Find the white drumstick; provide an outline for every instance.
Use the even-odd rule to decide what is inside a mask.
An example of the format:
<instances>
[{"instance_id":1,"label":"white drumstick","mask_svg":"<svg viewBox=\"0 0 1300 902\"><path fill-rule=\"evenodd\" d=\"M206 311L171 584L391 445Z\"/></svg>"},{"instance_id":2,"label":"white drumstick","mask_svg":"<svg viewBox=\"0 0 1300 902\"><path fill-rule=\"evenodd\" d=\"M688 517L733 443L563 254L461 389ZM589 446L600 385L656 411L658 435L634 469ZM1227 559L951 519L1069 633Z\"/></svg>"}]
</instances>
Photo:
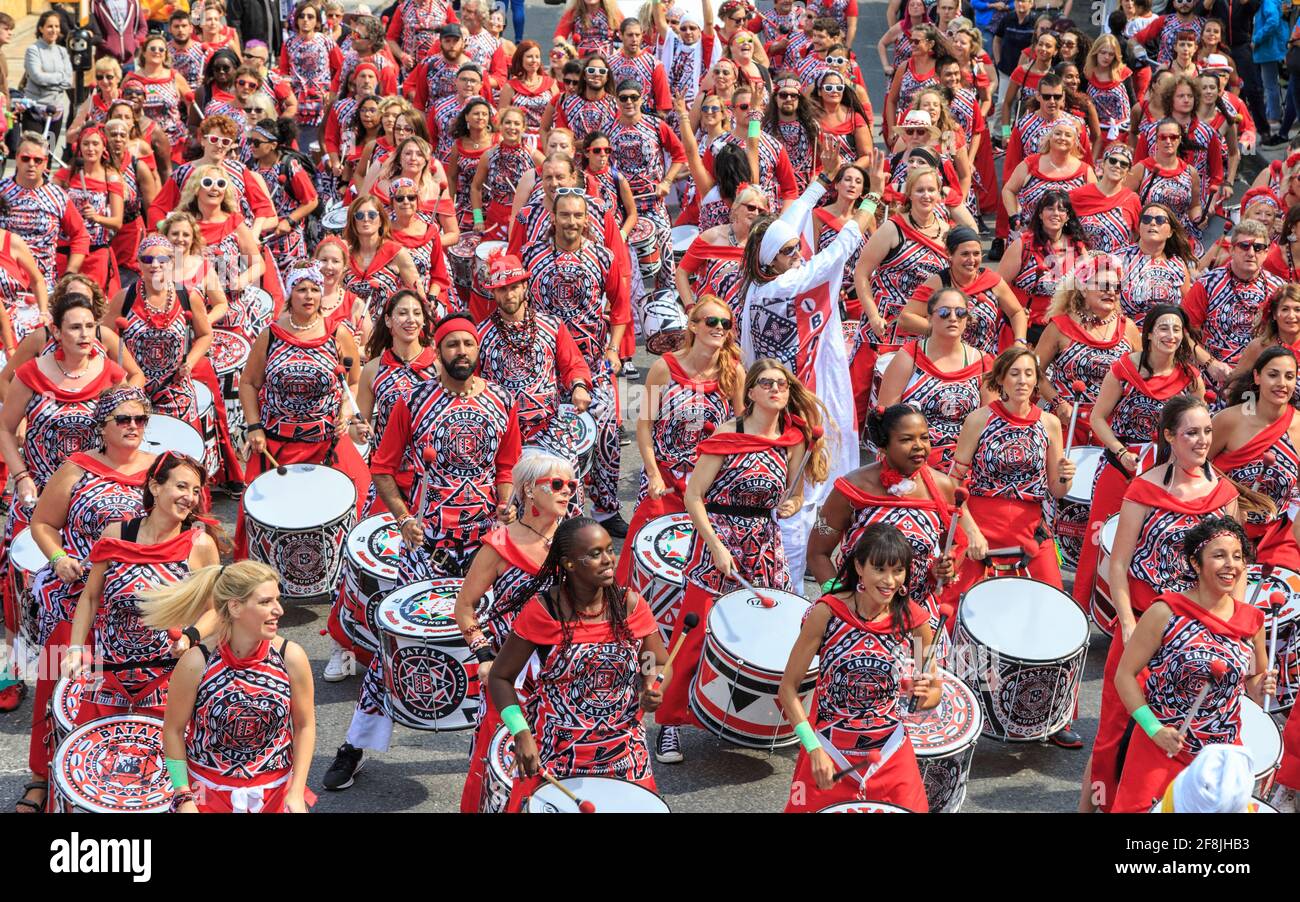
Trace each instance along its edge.
<instances>
[{"instance_id":1,"label":"white drumstick","mask_svg":"<svg viewBox=\"0 0 1300 902\"><path fill-rule=\"evenodd\" d=\"M1279 618L1280 612L1286 600L1286 596L1281 592L1272 592L1269 598L1269 605L1272 619L1270 634L1267 673L1271 673L1276 665L1279 627ZM1265 713L1269 713L1272 707L1273 695L1265 695L1263 709Z\"/></svg>"}]
</instances>

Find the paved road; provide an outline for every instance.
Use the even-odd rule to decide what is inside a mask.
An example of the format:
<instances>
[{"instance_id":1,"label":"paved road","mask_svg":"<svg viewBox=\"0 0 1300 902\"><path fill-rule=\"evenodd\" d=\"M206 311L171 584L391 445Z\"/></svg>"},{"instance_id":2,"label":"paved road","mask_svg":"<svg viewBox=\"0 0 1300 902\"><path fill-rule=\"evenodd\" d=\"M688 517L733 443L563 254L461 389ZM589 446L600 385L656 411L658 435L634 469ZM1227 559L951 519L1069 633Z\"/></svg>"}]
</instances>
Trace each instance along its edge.
<instances>
[{"instance_id":1,"label":"paved road","mask_svg":"<svg viewBox=\"0 0 1300 902\"><path fill-rule=\"evenodd\" d=\"M353 788L340 793L321 792L318 811L398 811L453 812L458 807L470 737L468 733L431 734L397 728L389 752L369 757ZM792 749L770 754L725 745L699 730L684 732L685 764L654 767L660 789L675 811L711 812L730 811L773 812L784 806L796 757ZM1066 751L1037 743L1009 745L983 738L975 753L965 812L1074 811L1086 751ZM359 676L337 684L316 682L317 750L309 783L317 790L349 723L360 682ZM29 701L16 712L0 716L0 804L17 797L26 776L25 762L31 710ZM856 48L876 109L883 107L884 78L873 46L885 28L884 3L865 2ZM319 604L287 610L281 626L288 636L306 647L318 674L329 654L329 641L321 635L328 612L327 606ZM1076 728L1087 738L1095 731L1102 667L1106 650L1105 638L1094 630ZM551 35L561 8L528 2L528 34ZM623 498L635 498L640 461L634 445L623 449L621 492ZM234 506L219 500L217 512L233 532ZM643 374L653 359L642 350L635 359ZM625 505L624 516L631 519L631 504Z\"/></svg>"}]
</instances>

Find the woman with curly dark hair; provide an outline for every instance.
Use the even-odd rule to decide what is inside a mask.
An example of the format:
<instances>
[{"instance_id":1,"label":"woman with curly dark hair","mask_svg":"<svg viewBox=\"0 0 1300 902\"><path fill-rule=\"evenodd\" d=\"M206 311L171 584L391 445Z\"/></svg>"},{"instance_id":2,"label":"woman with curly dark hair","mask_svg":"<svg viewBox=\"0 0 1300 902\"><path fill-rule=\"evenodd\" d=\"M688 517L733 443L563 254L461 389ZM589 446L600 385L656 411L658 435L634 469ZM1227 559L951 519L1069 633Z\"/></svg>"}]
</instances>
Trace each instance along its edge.
<instances>
[{"instance_id":1,"label":"woman with curly dark hair","mask_svg":"<svg viewBox=\"0 0 1300 902\"><path fill-rule=\"evenodd\" d=\"M1029 341L1036 342L1047 322L1047 311L1059 281L1074 268L1080 256L1088 254L1086 234L1066 191L1053 189L1044 192L1022 226L1023 231L1008 247L999 265L999 274L1007 282L1030 316Z\"/></svg>"}]
</instances>

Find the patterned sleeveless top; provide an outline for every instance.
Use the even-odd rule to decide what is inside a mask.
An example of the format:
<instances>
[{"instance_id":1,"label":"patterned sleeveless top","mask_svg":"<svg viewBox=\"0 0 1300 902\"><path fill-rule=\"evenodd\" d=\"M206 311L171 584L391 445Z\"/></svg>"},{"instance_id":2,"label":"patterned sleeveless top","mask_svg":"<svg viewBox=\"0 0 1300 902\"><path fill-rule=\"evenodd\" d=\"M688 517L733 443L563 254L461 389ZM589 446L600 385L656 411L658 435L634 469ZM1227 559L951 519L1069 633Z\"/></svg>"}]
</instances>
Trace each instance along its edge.
<instances>
[{"instance_id":1,"label":"patterned sleeveless top","mask_svg":"<svg viewBox=\"0 0 1300 902\"><path fill-rule=\"evenodd\" d=\"M287 640L278 650L273 642L265 639L247 660L238 660L226 642L221 643L214 654L209 656L197 689L190 730L186 739L186 755L189 766L199 776L215 782L232 779L261 783L273 775L287 774L293 766L293 728L290 677L284 655Z\"/></svg>"},{"instance_id":2,"label":"patterned sleeveless top","mask_svg":"<svg viewBox=\"0 0 1300 902\"><path fill-rule=\"evenodd\" d=\"M1043 411L1035 406L1027 419L1011 414L998 400L990 405L990 417L979 439L971 465L967 485L972 494L987 497L1007 498L1021 501L1040 502L1047 496L1046 469L1048 438L1043 421Z\"/></svg>"},{"instance_id":3,"label":"patterned sleeveless top","mask_svg":"<svg viewBox=\"0 0 1300 902\"><path fill-rule=\"evenodd\" d=\"M436 352L426 347L414 360L404 364L389 350L384 350L372 384L373 401L372 417L374 433L372 445L376 447L381 443L392 410L398 401L408 397L416 383L437 379L437 371L435 366ZM409 461L404 464L404 469L410 469Z\"/></svg>"},{"instance_id":4,"label":"patterned sleeveless top","mask_svg":"<svg viewBox=\"0 0 1300 902\"><path fill-rule=\"evenodd\" d=\"M534 169L534 161L525 145L519 144L512 147L499 142L491 150L484 185L486 189L484 200L486 204L496 204L504 206L508 212L513 201L515 190L524 172Z\"/></svg>"},{"instance_id":5,"label":"patterned sleeveless top","mask_svg":"<svg viewBox=\"0 0 1300 902\"><path fill-rule=\"evenodd\" d=\"M339 365L339 350L333 333L314 339L301 339L273 322L266 354L265 373L259 400L267 435L284 441L315 443L331 440L338 415L342 391L336 369Z\"/></svg>"},{"instance_id":6,"label":"patterned sleeveless top","mask_svg":"<svg viewBox=\"0 0 1300 902\"><path fill-rule=\"evenodd\" d=\"M651 426L651 438L655 461L666 485L683 494L686 482L696 463L698 443L712 431L705 424L716 427L734 416L731 401L721 389L717 381L694 381L685 372L673 353L662 356L669 370L669 381L659 389L657 415ZM643 468L638 491L638 503L646 498L649 482Z\"/></svg>"},{"instance_id":7,"label":"patterned sleeveless top","mask_svg":"<svg viewBox=\"0 0 1300 902\"><path fill-rule=\"evenodd\" d=\"M289 62L287 74L291 89L298 102L297 122L301 125L316 126L322 124L326 112L324 101L331 76L330 63L331 40L323 34L315 33L307 40L294 31L286 36L283 50Z\"/></svg>"},{"instance_id":8,"label":"patterned sleeveless top","mask_svg":"<svg viewBox=\"0 0 1300 902\"><path fill-rule=\"evenodd\" d=\"M902 72L896 109L903 110L910 109L914 98L921 90L927 87L940 87L933 64L928 73L918 74L915 69L915 59L909 58Z\"/></svg>"},{"instance_id":9,"label":"patterned sleeveless top","mask_svg":"<svg viewBox=\"0 0 1300 902\"><path fill-rule=\"evenodd\" d=\"M943 450L945 460L950 459L965 418L981 405L981 384L984 375L991 368L992 358L975 350L976 359L959 370L948 372L939 369L924 352L919 341L913 341L904 346L900 352L912 357L916 366L899 402L909 404L921 411L928 421L930 438L934 451Z\"/></svg>"},{"instance_id":10,"label":"patterned sleeveless top","mask_svg":"<svg viewBox=\"0 0 1300 902\"><path fill-rule=\"evenodd\" d=\"M379 321L383 306L391 295L402 287L401 278L389 265L400 249L400 245L390 240L381 245L368 265L362 268L350 252L342 283L344 288L366 302L372 321Z\"/></svg>"},{"instance_id":11,"label":"patterned sleeveless top","mask_svg":"<svg viewBox=\"0 0 1300 902\"><path fill-rule=\"evenodd\" d=\"M785 149L794 170L797 188L801 195L812 179L812 174L817 164L814 145L809 140L803 125L797 119L789 122L777 122L777 136Z\"/></svg>"},{"instance_id":12,"label":"patterned sleeveless top","mask_svg":"<svg viewBox=\"0 0 1300 902\"><path fill-rule=\"evenodd\" d=\"M1157 260L1144 254L1139 246L1135 244L1118 251L1126 278L1121 281L1121 305L1125 315L1137 323L1143 323L1147 312L1156 304L1170 304L1181 307L1184 282L1189 272L1187 262L1178 258L1165 257Z\"/></svg>"},{"instance_id":13,"label":"patterned sleeveless top","mask_svg":"<svg viewBox=\"0 0 1300 902\"><path fill-rule=\"evenodd\" d=\"M176 373L191 349L191 330L188 318L188 301L184 305L174 291L169 293L166 311L152 309L139 290L139 281L126 291L130 303L127 319L128 323L121 336L146 376L145 388L155 411L194 424L199 420L193 378L179 378Z\"/></svg>"},{"instance_id":14,"label":"patterned sleeveless top","mask_svg":"<svg viewBox=\"0 0 1300 902\"><path fill-rule=\"evenodd\" d=\"M536 578L540 568L527 558L510 537L505 527L500 526L491 530L483 539L484 545L491 546L509 565L493 582L491 593L481 599L475 612L475 616L494 654L499 653L512 628L514 622L526 602L533 597L538 588Z\"/></svg>"},{"instance_id":15,"label":"patterned sleeveless top","mask_svg":"<svg viewBox=\"0 0 1300 902\"><path fill-rule=\"evenodd\" d=\"M574 132L577 142L580 146L590 132L598 130L607 133L617 119L617 105L615 100L607 94L598 100L589 100L585 96L576 94L565 94L560 96L557 112L564 119L563 124Z\"/></svg>"},{"instance_id":16,"label":"patterned sleeveless top","mask_svg":"<svg viewBox=\"0 0 1300 902\"><path fill-rule=\"evenodd\" d=\"M1059 398L1073 405L1083 402L1089 411L1105 377L1116 361L1137 349L1131 347L1125 337L1128 320L1122 316L1117 317L1111 338L1107 340L1096 340L1065 314L1052 319L1067 340L1066 347L1058 353L1048 370L1047 375ZM1087 389L1081 397L1071 386L1075 380L1080 380Z\"/></svg>"},{"instance_id":17,"label":"patterned sleeveless top","mask_svg":"<svg viewBox=\"0 0 1300 902\"><path fill-rule=\"evenodd\" d=\"M32 393L24 415L27 426L22 452L24 461L39 492L62 464L73 453L98 449L102 439L94 415L98 396L103 390L124 380L126 373L110 360L105 360L102 372L90 383L72 391L57 387L38 369L38 358L26 362L16 370L15 378L30 388Z\"/></svg>"},{"instance_id":18,"label":"patterned sleeveless top","mask_svg":"<svg viewBox=\"0 0 1300 902\"><path fill-rule=\"evenodd\" d=\"M886 323L889 335L878 336L871 331L864 313L859 329L859 340L874 343L897 343L896 324L900 313L915 292L926 279L949 267L949 257L941 238L933 238L922 234L911 221L910 214L890 219L899 232L901 241L886 256L871 275L871 293L881 316Z\"/></svg>"},{"instance_id":19,"label":"patterned sleeveless top","mask_svg":"<svg viewBox=\"0 0 1300 902\"><path fill-rule=\"evenodd\" d=\"M132 80L140 82L145 87L144 114L162 128L174 147L184 146L188 139L189 133L182 111L185 106L174 79L174 74L170 71L158 78L149 78L138 72L132 75Z\"/></svg>"},{"instance_id":20,"label":"patterned sleeveless top","mask_svg":"<svg viewBox=\"0 0 1300 902\"><path fill-rule=\"evenodd\" d=\"M1163 169L1152 158L1143 161L1144 174L1138 193L1144 204L1151 203L1161 203L1168 207L1186 224L1192 204L1192 176L1193 168L1185 161L1179 160L1177 166L1171 169Z\"/></svg>"},{"instance_id":21,"label":"patterned sleeveless top","mask_svg":"<svg viewBox=\"0 0 1300 902\"><path fill-rule=\"evenodd\" d=\"M1167 375L1148 379L1141 377L1130 357L1124 355L1112 365L1111 371L1120 383L1121 397L1115 406L1108 423L1114 435L1131 450L1155 440L1164 403L1173 396L1186 390L1192 383L1193 376L1178 369Z\"/></svg>"},{"instance_id":22,"label":"patterned sleeveless top","mask_svg":"<svg viewBox=\"0 0 1300 902\"><path fill-rule=\"evenodd\" d=\"M522 439L527 441L546 429L556 414L561 399L559 393L561 379L557 358L557 345L560 330L566 329L566 325L555 317L543 314L533 314L534 324L531 330L524 324L508 324L509 334L504 332L502 326L493 316L480 325L480 375L504 387L513 397L516 404Z\"/></svg>"},{"instance_id":23,"label":"patterned sleeveless top","mask_svg":"<svg viewBox=\"0 0 1300 902\"><path fill-rule=\"evenodd\" d=\"M1284 512L1296 497L1300 488L1300 456L1289 434L1289 427L1295 414L1295 407L1288 406L1283 409L1283 419L1273 427L1266 427L1243 447L1234 452L1222 451L1214 463L1237 484L1248 485L1272 499L1280 513ZM1247 513L1246 526L1263 527L1277 522L1277 518L1268 517L1266 511L1251 511ZM1275 459L1271 464L1264 461L1264 455L1271 451ZM1279 432L1270 444L1265 445L1268 433Z\"/></svg>"},{"instance_id":24,"label":"patterned sleeveless top","mask_svg":"<svg viewBox=\"0 0 1300 902\"><path fill-rule=\"evenodd\" d=\"M110 182L105 179L90 178L81 173L71 177L69 170L63 169L55 175L55 182L67 192L70 203L75 207L80 208L84 205L97 215L108 216L110 212L110 194L122 197L124 193L121 181ZM112 240L115 234L102 224L83 217L85 227L89 237L91 250L107 246ZM66 240L66 236L61 236L61 240Z\"/></svg>"},{"instance_id":25,"label":"patterned sleeveless top","mask_svg":"<svg viewBox=\"0 0 1300 902\"><path fill-rule=\"evenodd\" d=\"M1134 500L1150 508L1141 527L1128 573L1129 580L1144 583L1153 592L1187 592L1195 586L1195 578L1183 554L1185 534L1208 516L1225 515L1238 494L1226 481L1220 480L1210 494L1188 503L1180 502L1149 480L1134 479L1125 495L1125 500ZM1134 592L1133 605L1136 613L1144 612L1149 605L1142 605Z\"/></svg>"},{"instance_id":26,"label":"patterned sleeveless top","mask_svg":"<svg viewBox=\"0 0 1300 902\"><path fill-rule=\"evenodd\" d=\"M605 247L587 240L577 252L562 251L550 243L539 243L525 248L523 263L530 276L530 302L534 304L539 314L549 314L568 326L594 377L605 370L604 351L608 344L610 327L609 306L605 291L606 279L613 265L613 252Z\"/></svg>"}]
</instances>

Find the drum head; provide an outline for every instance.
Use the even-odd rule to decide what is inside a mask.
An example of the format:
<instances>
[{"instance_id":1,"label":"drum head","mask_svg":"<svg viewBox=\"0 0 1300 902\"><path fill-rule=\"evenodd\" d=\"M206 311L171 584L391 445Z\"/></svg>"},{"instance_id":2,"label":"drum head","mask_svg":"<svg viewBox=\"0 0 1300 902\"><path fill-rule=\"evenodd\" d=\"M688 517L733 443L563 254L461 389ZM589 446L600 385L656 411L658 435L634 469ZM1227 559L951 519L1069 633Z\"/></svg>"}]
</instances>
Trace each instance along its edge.
<instances>
[{"instance_id":1,"label":"drum head","mask_svg":"<svg viewBox=\"0 0 1300 902\"><path fill-rule=\"evenodd\" d=\"M168 810L172 794L171 781L164 764L161 721L151 717L131 716L114 716L93 721L77 729L64 740L56 751L50 774L60 795L78 809L95 813L160 812Z\"/></svg>"},{"instance_id":2,"label":"drum head","mask_svg":"<svg viewBox=\"0 0 1300 902\"><path fill-rule=\"evenodd\" d=\"M510 733L508 728L502 725L494 734L490 743L487 756L487 766L494 774L497 780L507 786L512 785L515 773L513 737Z\"/></svg>"},{"instance_id":3,"label":"drum head","mask_svg":"<svg viewBox=\"0 0 1300 902\"><path fill-rule=\"evenodd\" d=\"M583 456L594 447L596 439L596 427L594 418L589 412L577 413L576 408L570 404L561 404L558 409L559 415L565 420L571 436L571 446L578 457Z\"/></svg>"},{"instance_id":4,"label":"drum head","mask_svg":"<svg viewBox=\"0 0 1300 902\"><path fill-rule=\"evenodd\" d=\"M878 354L875 366L875 370L878 375L883 378L884 373L898 352L897 351Z\"/></svg>"},{"instance_id":5,"label":"drum head","mask_svg":"<svg viewBox=\"0 0 1300 902\"><path fill-rule=\"evenodd\" d=\"M977 583L962 598L958 616L964 627L979 644L999 653L1026 662L1053 662L1066 659L1086 644L1088 636L1088 620L1069 596L1051 586L1023 577L1000 577Z\"/></svg>"},{"instance_id":6,"label":"drum head","mask_svg":"<svg viewBox=\"0 0 1300 902\"><path fill-rule=\"evenodd\" d=\"M671 243L674 254L685 254L700 232L698 227L690 225L672 227L671 234Z\"/></svg>"},{"instance_id":7,"label":"drum head","mask_svg":"<svg viewBox=\"0 0 1300 902\"><path fill-rule=\"evenodd\" d=\"M640 244L652 239L655 231L653 222L649 218L641 217L637 221L633 228L629 234L627 239L630 244Z\"/></svg>"},{"instance_id":8,"label":"drum head","mask_svg":"<svg viewBox=\"0 0 1300 902\"><path fill-rule=\"evenodd\" d=\"M719 597L707 618L707 628L711 639L750 667L777 674L783 673L791 651L800 631L803 619L810 605L803 597L787 591L758 587L762 593L777 602L773 608L765 607L748 589L731 592ZM815 657L809 667L810 672L819 666Z\"/></svg>"},{"instance_id":9,"label":"drum head","mask_svg":"<svg viewBox=\"0 0 1300 902\"><path fill-rule=\"evenodd\" d=\"M381 579L395 581L398 577L397 561L401 551L401 536L392 513L383 513L363 520L349 532L347 539L347 553L354 565Z\"/></svg>"},{"instance_id":10,"label":"drum head","mask_svg":"<svg viewBox=\"0 0 1300 902\"><path fill-rule=\"evenodd\" d=\"M669 807L660 796L636 784L627 781L605 777L560 777L560 782L580 799L588 801L595 805L596 813L670 813ZM548 783L540 786L529 799L527 805L527 813L579 813L578 805L556 787Z\"/></svg>"},{"instance_id":11,"label":"drum head","mask_svg":"<svg viewBox=\"0 0 1300 902\"><path fill-rule=\"evenodd\" d=\"M1068 456L1076 464L1076 472L1072 482L1070 491L1064 496L1065 500L1087 505L1092 499L1094 484L1099 468L1104 462L1103 452L1100 448L1085 446L1071 448Z\"/></svg>"},{"instance_id":12,"label":"drum head","mask_svg":"<svg viewBox=\"0 0 1300 902\"><path fill-rule=\"evenodd\" d=\"M907 809L887 803L874 801L861 801L859 802L848 802L838 803L821 809L816 813L914 813Z\"/></svg>"},{"instance_id":13,"label":"drum head","mask_svg":"<svg viewBox=\"0 0 1300 902\"><path fill-rule=\"evenodd\" d=\"M1101 533L1101 543L1102 553L1108 556L1112 552L1119 522L1119 515L1117 514L1108 518L1104 524Z\"/></svg>"},{"instance_id":14,"label":"drum head","mask_svg":"<svg viewBox=\"0 0 1300 902\"><path fill-rule=\"evenodd\" d=\"M251 351L251 345L243 336L220 328L213 328L212 333L212 343L208 354L216 373L221 375L241 369L246 363Z\"/></svg>"},{"instance_id":15,"label":"drum head","mask_svg":"<svg viewBox=\"0 0 1300 902\"><path fill-rule=\"evenodd\" d=\"M306 464L289 464L283 476L273 468L259 475L247 488L243 498L246 514L261 523L277 529L298 530L326 525L346 515L356 503L356 490L350 479L340 471L322 465Z\"/></svg>"},{"instance_id":16,"label":"drum head","mask_svg":"<svg viewBox=\"0 0 1300 902\"><path fill-rule=\"evenodd\" d=\"M1300 615L1300 574L1280 566L1275 566L1259 593L1256 605L1264 611L1267 617L1272 617L1268 598L1275 592L1281 592L1286 599L1278 616L1279 624L1295 621ZM1260 565L1252 565L1248 570L1246 595L1248 599L1254 596L1255 586L1260 580L1261 569Z\"/></svg>"},{"instance_id":17,"label":"drum head","mask_svg":"<svg viewBox=\"0 0 1300 902\"><path fill-rule=\"evenodd\" d=\"M346 229L348 214L348 208L345 206L338 206L325 212L321 218L321 224L323 229L330 232L342 232Z\"/></svg>"},{"instance_id":18,"label":"drum head","mask_svg":"<svg viewBox=\"0 0 1300 902\"><path fill-rule=\"evenodd\" d=\"M48 562L35 540L29 528L25 528L10 542L9 555L10 559L21 569L27 573L34 574L46 566Z\"/></svg>"},{"instance_id":19,"label":"drum head","mask_svg":"<svg viewBox=\"0 0 1300 902\"><path fill-rule=\"evenodd\" d=\"M396 636L418 640L445 641L460 638L461 632L453 617L455 598L462 581L459 577L416 582L390 593L379 605L376 617L378 629Z\"/></svg>"},{"instance_id":20,"label":"drum head","mask_svg":"<svg viewBox=\"0 0 1300 902\"><path fill-rule=\"evenodd\" d=\"M1240 700L1241 733L1240 737L1241 743L1248 751L1251 757L1253 771L1257 780L1267 777L1278 767L1281 761L1283 748L1281 733L1272 718L1254 701L1243 695Z\"/></svg>"},{"instance_id":21,"label":"drum head","mask_svg":"<svg viewBox=\"0 0 1300 902\"><path fill-rule=\"evenodd\" d=\"M654 578L680 586L684 586L683 570L687 563L694 527L688 514L678 513L658 517L645 523L637 534L634 543L634 560L637 567Z\"/></svg>"},{"instance_id":22,"label":"drum head","mask_svg":"<svg viewBox=\"0 0 1300 902\"><path fill-rule=\"evenodd\" d=\"M507 242L497 241L480 241L475 248L474 255L481 264L485 264L490 255L498 251L505 251L508 247Z\"/></svg>"},{"instance_id":23,"label":"drum head","mask_svg":"<svg viewBox=\"0 0 1300 902\"><path fill-rule=\"evenodd\" d=\"M197 409L200 415L214 408L214 400L211 391L207 385L195 379L193 382L195 392Z\"/></svg>"},{"instance_id":24,"label":"drum head","mask_svg":"<svg viewBox=\"0 0 1300 902\"><path fill-rule=\"evenodd\" d=\"M141 450L156 455L166 451L185 455L201 464L205 454L205 444L202 435L187 423L173 417L153 413L149 419L141 444Z\"/></svg>"},{"instance_id":25,"label":"drum head","mask_svg":"<svg viewBox=\"0 0 1300 902\"><path fill-rule=\"evenodd\" d=\"M953 673L945 669L940 669L943 684L940 704L932 709L921 711L907 719L907 731L915 752L919 756L941 757L968 747L978 739L983 728L983 714L976 693Z\"/></svg>"}]
</instances>

